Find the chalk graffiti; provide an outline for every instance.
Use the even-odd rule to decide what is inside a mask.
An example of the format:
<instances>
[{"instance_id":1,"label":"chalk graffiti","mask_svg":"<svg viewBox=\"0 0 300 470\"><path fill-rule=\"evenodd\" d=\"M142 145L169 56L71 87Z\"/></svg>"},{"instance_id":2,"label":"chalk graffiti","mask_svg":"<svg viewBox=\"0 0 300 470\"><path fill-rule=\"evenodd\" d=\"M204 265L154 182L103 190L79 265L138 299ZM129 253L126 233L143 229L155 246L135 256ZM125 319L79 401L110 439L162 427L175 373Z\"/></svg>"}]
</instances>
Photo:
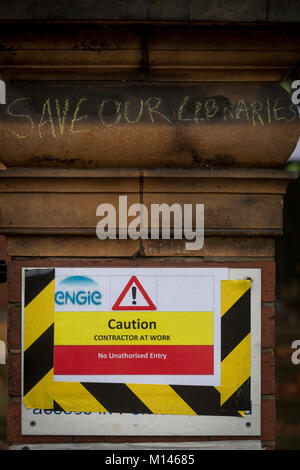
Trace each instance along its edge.
<instances>
[{"instance_id":1,"label":"chalk graffiti","mask_svg":"<svg viewBox=\"0 0 300 470\"><path fill-rule=\"evenodd\" d=\"M41 140L46 133L54 138L64 135L66 131L73 133L83 133L88 131L88 127L90 119L102 126L112 128L119 125L136 125L140 123L171 126L180 124L199 125L207 123L243 123L252 126L265 126L276 121L292 122L298 119L297 109L292 102L282 97L266 96L262 99L247 100L243 97L233 100L209 96L201 99L195 98L191 94L177 98L172 110L172 103L158 96L151 96L144 99L127 100L111 97L92 101L83 96L75 100L68 97L59 98L55 97L45 98L41 104L35 102L35 109L39 106L40 112L31 113L33 98L27 97L19 97L10 102L5 109L9 126L8 132L19 140L28 138L36 132ZM93 113L88 112L93 106Z\"/></svg>"}]
</instances>

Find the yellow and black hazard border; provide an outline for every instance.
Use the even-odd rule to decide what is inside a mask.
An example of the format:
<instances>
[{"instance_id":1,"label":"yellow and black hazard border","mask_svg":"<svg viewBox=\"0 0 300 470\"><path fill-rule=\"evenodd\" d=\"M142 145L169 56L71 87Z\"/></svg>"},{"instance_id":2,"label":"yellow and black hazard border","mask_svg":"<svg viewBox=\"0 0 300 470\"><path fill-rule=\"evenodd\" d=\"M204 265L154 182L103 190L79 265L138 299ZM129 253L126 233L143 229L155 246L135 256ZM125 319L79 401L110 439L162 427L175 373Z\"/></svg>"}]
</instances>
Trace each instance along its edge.
<instances>
[{"instance_id":1,"label":"yellow and black hazard border","mask_svg":"<svg viewBox=\"0 0 300 470\"><path fill-rule=\"evenodd\" d=\"M23 404L28 408L73 412L125 413L136 414L231 416L244 417L244 412L251 410L251 306L250 302L251 280L222 280L221 292L221 385L217 387L209 386L163 385L116 383L95 383L53 382L54 319L55 269L36 268L38 269L25 269L24 278L23 351Z\"/></svg>"}]
</instances>

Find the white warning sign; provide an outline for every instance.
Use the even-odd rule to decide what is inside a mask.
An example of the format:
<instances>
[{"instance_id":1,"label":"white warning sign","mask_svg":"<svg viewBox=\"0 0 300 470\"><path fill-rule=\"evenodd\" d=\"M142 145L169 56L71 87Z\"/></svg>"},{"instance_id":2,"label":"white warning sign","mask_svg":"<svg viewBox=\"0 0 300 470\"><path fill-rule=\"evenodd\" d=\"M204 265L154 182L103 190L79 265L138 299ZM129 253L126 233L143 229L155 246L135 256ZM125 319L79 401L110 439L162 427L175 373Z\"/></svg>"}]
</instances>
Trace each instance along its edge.
<instances>
[{"instance_id":1,"label":"white warning sign","mask_svg":"<svg viewBox=\"0 0 300 470\"><path fill-rule=\"evenodd\" d=\"M90 268L73 269L57 268L55 274L54 375L54 381L75 382L131 383L149 384L220 385L220 350L221 308L220 303L221 281L228 277L228 269L166 268Z\"/></svg>"}]
</instances>

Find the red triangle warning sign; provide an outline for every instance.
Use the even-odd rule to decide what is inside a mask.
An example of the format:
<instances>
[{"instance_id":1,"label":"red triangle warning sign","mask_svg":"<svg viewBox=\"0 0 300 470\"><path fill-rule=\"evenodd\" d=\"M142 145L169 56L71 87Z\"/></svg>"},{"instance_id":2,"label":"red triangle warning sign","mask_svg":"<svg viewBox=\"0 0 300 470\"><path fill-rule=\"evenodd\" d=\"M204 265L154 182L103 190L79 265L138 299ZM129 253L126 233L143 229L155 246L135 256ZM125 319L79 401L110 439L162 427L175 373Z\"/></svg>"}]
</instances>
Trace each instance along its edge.
<instances>
[{"instance_id":1,"label":"red triangle warning sign","mask_svg":"<svg viewBox=\"0 0 300 470\"><path fill-rule=\"evenodd\" d=\"M143 287L139 281L136 276L132 276L115 303L112 308L112 310L127 310L125 311L134 310L156 310L156 307Z\"/></svg>"}]
</instances>

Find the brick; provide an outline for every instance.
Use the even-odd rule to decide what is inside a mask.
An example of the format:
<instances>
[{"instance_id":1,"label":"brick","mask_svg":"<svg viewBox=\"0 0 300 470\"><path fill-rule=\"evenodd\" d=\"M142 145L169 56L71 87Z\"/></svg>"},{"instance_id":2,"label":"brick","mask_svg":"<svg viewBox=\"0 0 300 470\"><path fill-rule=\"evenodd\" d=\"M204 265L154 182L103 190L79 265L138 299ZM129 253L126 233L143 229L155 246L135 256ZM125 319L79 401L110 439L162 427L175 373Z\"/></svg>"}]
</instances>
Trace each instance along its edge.
<instances>
[{"instance_id":1,"label":"brick","mask_svg":"<svg viewBox=\"0 0 300 470\"><path fill-rule=\"evenodd\" d=\"M21 308L21 304L9 304L8 308L7 323L7 342L9 350L16 349L21 349L21 321L22 315Z\"/></svg>"},{"instance_id":2,"label":"brick","mask_svg":"<svg viewBox=\"0 0 300 470\"><path fill-rule=\"evenodd\" d=\"M262 238L232 237L205 237L203 247L199 250L186 250L185 246L186 240L176 240L172 239L168 240L142 240L144 256L180 256L193 257L197 256L212 257L220 256L233 257L274 257L274 240Z\"/></svg>"},{"instance_id":3,"label":"brick","mask_svg":"<svg viewBox=\"0 0 300 470\"><path fill-rule=\"evenodd\" d=\"M275 441L276 429L276 413L275 400L271 399L272 400L262 400L261 405L261 441Z\"/></svg>"},{"instance_id":4,"label":"brick","mask_svg":"<svg viewBox=\"0 0 300 470\"><path fill-rule=\"evenodd\" d=\"M271 395L275 393L275 374L274 353L272 352L262 352L261 359L261 391L263 395Z\"/></svg>"},{"instance_id":5,"label":"brick","mask_svg":"<svg viewBox=\"0 0 300 470\"><path fill-rule=\"evenodd\" d=\"M7 410L7 438L8 442L15 442L19 440L21 431L21 421L20 404L19 402L11 401L11 399L8 403Z\"/></svg>"},{"instance_id":6,"label":"brick","mask_svg":"<svg viewBox=\"0 0 300 470\"><path fill-rule=\"evenodd\" d=\"M237 440L258 440L260 439L256 436L212 436L211 435L210 440L215 441L221 441L226 440L230 441Z\"/></svg>"},{"instance_id":7,"label":"brick","mask_svg":"<svg viewBox=\"0 0 300 470\"><path fill-rule=\"evenodd\" d=\"M140 192L139 170L91 170L87 172L79 170L60 170L59 174L54 170L44 168L41 172L40 169L24 169L15 171L14 176L7 178L1 177L0 193L27 193L29 183L31 193L56 193L60 194L71 193L96 193L100 199L105 198L106 200L100 202L108 202L107 199L113 193L121 193L125 194L132 193L136 194ZM274 185L271 181L270 192Z\"/></svg>"},{"instance_id":8,"label":"brick","mask_svg":"<svg viewBox=\"0 0 300 470\"><path fill-rule=\"evenodd\" d=\"M7 290L7 283L1 283L0 286L0 309L6 310L7 306L8 299ZM5 236L1 235L0 236L0 259L5 261L8 262L7 249L7 240ZM2 330L4 330L3 325L0 325L0 340L5 338L5 333L1 331ZM2 318L2 322L3 320L5 318ZM1 212L1 207L0 210Z\"/></svg>"},{"instance_id":9,"label":"brick","mask_svg":"<svg viewBox=\"0 0 300 470\"><path fill-rule=\"evenodd\" d=\"M75 443L105 443L109 442L109 437L105 436L75 436L72 438L72 442Z\"/></svg>"},{"instance_id":10,"label":"brick","mask_svg":"<svg viewBox=\"0 0 300 470\"><path fill-rule=\"evenodd\" d=\"M275 300L275 285L276 277L275 262L265 262L264 264L263 262L262 277L262 301L265 302L274 302Z\"/></svg>"},{"instance_id":11,"label":"brick","mask_svg":"<svg viewBox=\"0 0 300 470\"><path fill-rule=\"evenodd\" d=\"M175 203L180 204L182 208L186 204L204 204L205 208L205 229L213 229L218 228L228 232L229 237L231 229L242 230L246 233L251 234L253 230L272 230L277 231L282 229L282 207L281 203L282 199L280 195L254 194L224 194L212 193L208 194L180 193L173 194L163 193L143 193L143 202L146 206L149 214L151 209L151 204L161 204L166 203L170 207ZM195 226L195 220L193 220L193 226Z\"/></svg>"},{"instance_id":12,"label":"brick","mask_svg":"<svg viewBox=\"0 0 300 470\"><path fill-rule=\"evenodd\" d=\"M10 353L8 359L8 392L10 396L20 396L21 394L21 354L19 353Z\"/></svg>"},{"instance_id":13,"label":"brick","mask_svg":"<svg viewBox=\"0 0 300 470\"><path fill-rule=\"evenodd\" d=\"M0 257L5 256L6 252L6 237L4 235L0 235Z\"/></svg>"},{"instance_id":14,"label":"brick","mask_svg":"<svg viewBox=\"0 0 300 470\"><path fill-rule=\"evenodd\" d=\"M274 307L262 307L262 319L261 328L262 340L261 344L262 348L273 348L275 345L275 311Z\"/></svg>"},{"instance_id":15,"label":"brick","mask_svg":"<svg viewBox=\"0 0 300 470\"><path fill-rule=\"evenodd\" d=\"M24 192L0 193L0 199L1 213L0 226L19 229L45 229L47 234L51 233L51 229L59 229L64 230L77 228L82 229L96 229L97 224L100 219L96 214L96 210L99 204L104 203L112 204L116 209L117 216L116 219L117 227L119 218L118 214L119 200L119 191L122 195L122 188L119 189L118 193L107 193L103 194L93 193L81 193L79 186L77 192L67 193L49 192ZM139 193L128 193L128 207L133 204L139 203Z\"/></svg>"},{"instance_id":16,"label":"brick","mask_svg":"<svg viewBox=\"0 0 300 470\"><path fill-rule=\"evenodd\" d=\"M42 236L36 235L16 236L8 238L8 252L10 256L35 257L44 257L51 256L54 252L56 257L91 257L95 258L116 257L128 257L135 256L139 249L140 244L139 240L126 239L126 240L111 239L101 240L97 238L95 230L93 235L82 233L82 235L68 235Z\"/></svg>"},{"instance_id":17,"label":"brick","mask_svg":"<svg viewBox=\"0 0 300 470\"><path fill-rule=\"evenodd\" d=\"M178 193L190 194L194 193L201 197L202 193L213 194L222 194L225 198L227 194L281 194L285 193L286 183L280 180L268 179L251 178L250 175L254 176L253 172L248 172L246 179L242 171L237 174L231 173L231 176L225 169L222 177L222 170L219 172L210 173L210 176L202 170L192 172L193 176L188 170L165 170L161 169L152 170L143 169L143 190L144 194L155 193L165 193L178 195Z\"/></svg>"},{"instance_id":18,"label":"brick","mask_svg":"<svg viewBox=\"0 0 300 470\"><path fill-rule=\"evenodd\" d=\"M192 442L196 441L198 442L207 441L208 439L207 437L197 436L178 436L174 437L166 436L107 436L107 442L114 443L122 443L129 442L133 443L152 442Z\"/></svg>"},{"instance_id":19,"label":"brick","mask_svg":"<svg viewBox=\"0 0 300 470\"><path fill-rule=\"evenodd\" d=\"M274 441L272 442L265 442L267 443L263 442L262 444L262 448L265 450L275 450L275 443Z\"/></svg>"}]
</instances>

